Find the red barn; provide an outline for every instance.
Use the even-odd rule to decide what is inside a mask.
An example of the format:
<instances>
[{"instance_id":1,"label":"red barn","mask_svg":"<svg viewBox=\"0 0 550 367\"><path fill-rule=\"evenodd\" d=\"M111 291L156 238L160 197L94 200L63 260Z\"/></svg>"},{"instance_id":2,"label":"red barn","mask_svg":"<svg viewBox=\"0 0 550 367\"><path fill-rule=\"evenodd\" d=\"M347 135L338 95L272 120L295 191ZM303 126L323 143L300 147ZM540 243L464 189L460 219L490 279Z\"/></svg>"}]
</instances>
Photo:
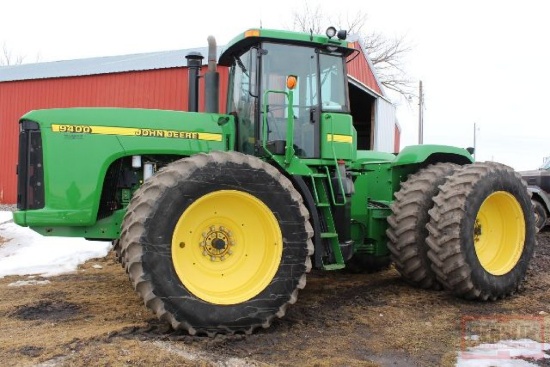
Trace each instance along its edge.
<instances>
[{"instance_id":1,"label":"red barn","mask_svg":"<svg viewBox=\"0 0 550 367\"><path fill-rule=\"evenodd\" d=\"M37 109L74 107L129 107L180 110L187 110L188 84L188 73L185 56L192 51L207 55L207 48L190 49L129 55L103 57L0 67L0 203L12 204L16 202L16 170L18 146L18 120L26 112ZM362 121L361 128L358 132L359 148L393 152L399 150L399 129L395 116L395 108L384 95L381 87L361 46L356 42L355 47L362 52L348 63L349 88L352 112L355 121ZM220 111L225 111L225 97L227 89L228 68L219 68L220 76ZM204 100L199 100L199 111L204 111ZM202 83L199 89L204 90Z\"/></svg>"}]
</instances>

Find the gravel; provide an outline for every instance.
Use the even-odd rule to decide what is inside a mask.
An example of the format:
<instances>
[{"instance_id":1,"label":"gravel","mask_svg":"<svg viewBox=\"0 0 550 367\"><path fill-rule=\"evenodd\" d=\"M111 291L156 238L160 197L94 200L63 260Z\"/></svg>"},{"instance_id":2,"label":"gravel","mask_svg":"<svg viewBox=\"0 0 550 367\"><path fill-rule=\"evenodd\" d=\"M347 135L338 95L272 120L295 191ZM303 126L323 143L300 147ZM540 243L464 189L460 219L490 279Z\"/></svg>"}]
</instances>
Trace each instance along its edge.
<instances>
[{"instance_id":1,"label":"gravel","mask_svg":"<svg viewBox=\"0 0 550 367\"><path fill-rule=\"evenodd\" d=\"M0 204L0 211L8 211L12 212L16 210L17 208L18 207L14 204Z\"/></svg>"}]
</instances>

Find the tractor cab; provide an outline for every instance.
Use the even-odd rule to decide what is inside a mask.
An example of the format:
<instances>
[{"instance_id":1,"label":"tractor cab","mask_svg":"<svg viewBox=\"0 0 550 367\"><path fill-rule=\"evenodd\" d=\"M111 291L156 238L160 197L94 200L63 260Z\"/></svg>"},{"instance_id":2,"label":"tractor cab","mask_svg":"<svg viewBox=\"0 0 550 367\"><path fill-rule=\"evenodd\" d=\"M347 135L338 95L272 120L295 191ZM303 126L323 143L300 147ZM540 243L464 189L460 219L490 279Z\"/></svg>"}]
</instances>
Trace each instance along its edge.
<instances>
[{"instance_id":1,"label":"tractor cab","mask_svg":"<svg viewBox=\"0 0 550 367\"><path fill-rule=\"evenodd\" d=\"M354 52L343 39L334 38L336 32L332 26L326 36L281 31L259 30L249 30L231 42L220 58L220 64L232 67L230 73L227 104L227 112L235 116L237 120L236 150L256 156L265 154L295 156L304 159L353 159L355 154L355 137L350 110L347 83L346 58ZM345 38L345 32L340 32L339 37Z\"/></svg>"}]
</instances>

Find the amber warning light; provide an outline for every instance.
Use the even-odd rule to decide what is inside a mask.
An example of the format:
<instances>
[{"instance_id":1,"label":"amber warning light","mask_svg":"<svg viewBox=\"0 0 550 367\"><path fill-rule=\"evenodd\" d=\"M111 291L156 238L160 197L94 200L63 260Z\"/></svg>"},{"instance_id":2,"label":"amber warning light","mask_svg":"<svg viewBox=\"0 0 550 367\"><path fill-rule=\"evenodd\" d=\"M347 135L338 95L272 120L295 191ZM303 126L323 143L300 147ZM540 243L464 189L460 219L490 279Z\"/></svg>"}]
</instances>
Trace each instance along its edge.
<instances>
[{"instance_id":1,"label":"amber warning light","mask_svg":"<svg viewBox=\"0 0 550 367\"><path fill-rule=\"evenodd\" d=\"M260 31L256 29L253 29L246 31L244 35L245 35L245 38L252 37L259 37L260 35Z\"/></svg>"},{"instance_id":2,"label":"amber warning light","mask_svg":"<svg viewBox=\"0 0 550 367\"><path fill-rule=\"evenodd\" d=\"M297 76L293 75L288 75L290 76L287 76L286 84L288 89L292 90L296 87L297 83Z\"/></svg>"}]
</instances>

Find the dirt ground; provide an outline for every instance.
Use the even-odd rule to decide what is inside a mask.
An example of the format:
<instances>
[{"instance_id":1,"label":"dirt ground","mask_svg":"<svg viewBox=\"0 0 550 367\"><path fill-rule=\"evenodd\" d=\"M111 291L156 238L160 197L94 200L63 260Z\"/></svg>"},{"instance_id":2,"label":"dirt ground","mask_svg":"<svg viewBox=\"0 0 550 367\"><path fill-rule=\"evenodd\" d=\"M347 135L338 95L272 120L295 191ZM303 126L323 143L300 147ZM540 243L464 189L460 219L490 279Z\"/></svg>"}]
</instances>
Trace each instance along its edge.
<instances>
[{"instance_id":1,"label":"dirt ground","mask_svg":"<svg viewBox=\"0 0 550 367\"><path fill-rule=\"evenodd\" d=\"M458 352L471 345L505 339L530 338L539 341L550 339L550 230L538 234L538 244L528 275L520 292L510 298L490 303L470 302L456 299L448 293L415 289L404 283L394 269L374 274L352 274L332 272L314 272L309 275L307 287L300 293L298 302L288 310L286 317L277 321L268 330L260 330L249 336L240 335L210 339L175 333L156 321L133 291L125 273L112 254L106 258L93 260L83 265L78 273L48 278L31 279L46 284L13 286L14 281L28 281L29 277L8 277L0 280L0 360L2 366L38 366L42 367L99 365L106 366L308 366L454 366ZM531 362L541 366L550 366L549 359Z\"/></svg>"}]
</instances>

